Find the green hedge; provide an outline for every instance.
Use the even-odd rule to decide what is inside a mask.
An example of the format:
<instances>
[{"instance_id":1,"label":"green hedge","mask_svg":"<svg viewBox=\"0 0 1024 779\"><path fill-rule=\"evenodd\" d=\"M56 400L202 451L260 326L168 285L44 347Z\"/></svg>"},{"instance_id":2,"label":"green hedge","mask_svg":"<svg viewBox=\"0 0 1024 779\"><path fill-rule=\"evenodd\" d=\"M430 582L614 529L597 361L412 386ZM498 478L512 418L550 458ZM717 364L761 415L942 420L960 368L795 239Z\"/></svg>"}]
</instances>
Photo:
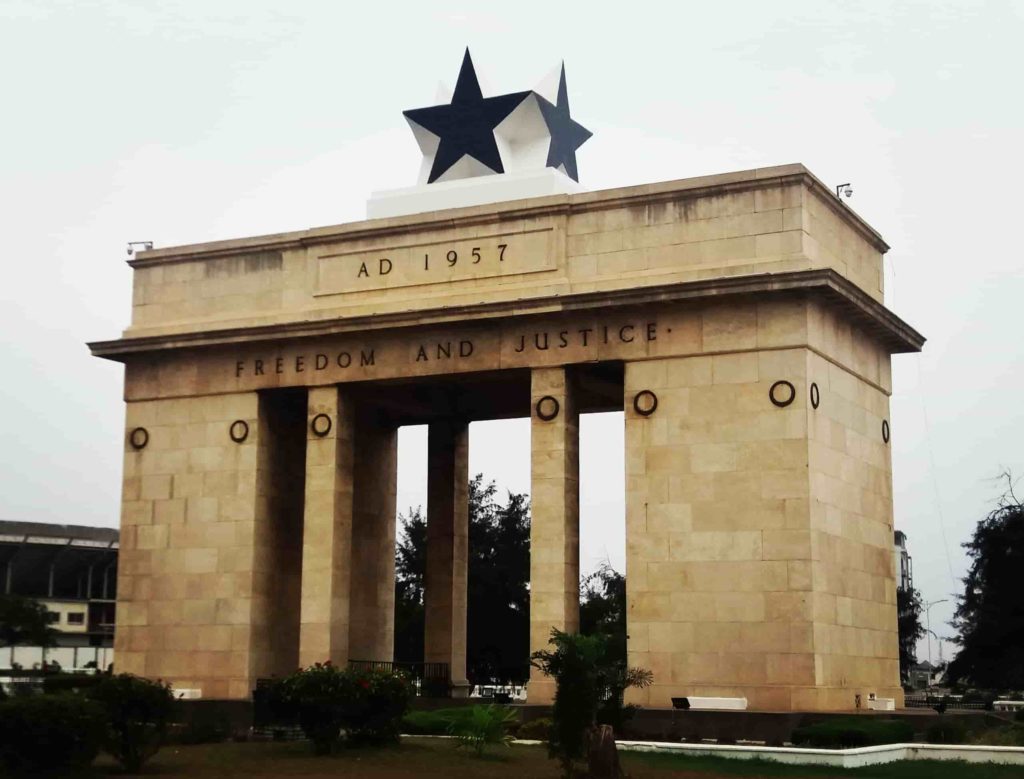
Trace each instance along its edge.
<instances>
[{"instance_id":1,"label":"green hedge","mask_svg":"<svg viewBox=\"0 0 1024 779\"><path fill-rule=\"evenodd\" d=\"M10 772L32 774L60 769L80 769L89 765L98 754L105 727L104 716L100 707L80 696L67 694L17 697L0 703L0 764Z\"/></svg>"},{"instance_id":2,"label":"green hedge","mask_svg":"<svg viewBox=\"0 0 1024 779\"><path fill-rule=\"evenodd\" d=\"M533 740L548 741L550 738L553 722L550 718L537 718L523 724L517 729L516 738L526 740Z\"/></svg>"},{"instance_id":3,"label":"green hedge","mask_svg":"<svg viewBox=\"0 0 1024 779\"><path fill-rule=\"evenodd\" d=\"M927 742L933 744L967 744L967 730L963 723L944 716L939 722L934 723L927 728L926 735Z\"/></svg>"},{"instance_id":4,"label":"green hedge","mask_svg":"<svg viewBox=\"0 0 1024 779\"><path fill-rule=\"evenodd\" d=\"M402 732L409 735L448 735L451 731L453 724L463 724L469 720L472 714L471 706L423 711L411 711L402 718Z\"/></svg>"},{"instance_id":5,"label":"green hedge","mask_svg":"<svg viewBox=\"0 0 1024 779\"><path fill-rule=\"evenodd\" d=\"M792 743L798 746L806 746L824 748L849 748L907 742L911 741L914 735L912 726L902 720L888 719L878 719L868 716L831 719L795 729L791 737Z\"/></svg>"},{"instance_id":6,"label":"green hedge","mask_svg":"<svg viewBox=\"0 0 1024 779\"><path fill-rule=\"evenodd\" d=\"M310 739L316 754L327 754L333 751L340 741L340 734L344 729L347 744L396 742L413 693L412 686L403 674L390 671L335 666L327 662L312 665L278 681L267 694L280 713L293 712L306 736Z\"/></svg>"}]
</instances>

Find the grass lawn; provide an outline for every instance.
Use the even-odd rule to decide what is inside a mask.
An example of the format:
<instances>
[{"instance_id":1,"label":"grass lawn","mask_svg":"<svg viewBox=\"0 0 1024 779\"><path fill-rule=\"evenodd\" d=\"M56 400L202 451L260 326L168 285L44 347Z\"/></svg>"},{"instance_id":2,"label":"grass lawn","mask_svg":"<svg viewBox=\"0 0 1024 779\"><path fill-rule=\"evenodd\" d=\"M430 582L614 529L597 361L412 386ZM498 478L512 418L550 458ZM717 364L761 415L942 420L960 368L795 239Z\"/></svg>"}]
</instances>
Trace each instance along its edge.
<instances>
[{"instance_id":1,"label":"grass lawn","mask_svg":"<svg viewBox=\"0 0 1024 779\"><path fill-rule=\"evenodd\" d=\"M306 743L235 743L166 747L147 765L142 777L214 777L256 779L260 777L365 777L369 779L399 779L421 777L508 779L558 779L558 768L541 747L491 748L490 754L480 760L446 740L421 739L405 738L400 747L380 749L349 749L331 757L313 758ZM1024 773L1020 766L996 766L918 761L854 770L795 767L769 763L622 752L623 769L634 779L673 777L713 779L717 777L844 777L848 779L939 779L968 776L972 779L1019 779ZM114 770L112 760L101 755L92 776L110 776Z\"/></svg>"}]
</instances>

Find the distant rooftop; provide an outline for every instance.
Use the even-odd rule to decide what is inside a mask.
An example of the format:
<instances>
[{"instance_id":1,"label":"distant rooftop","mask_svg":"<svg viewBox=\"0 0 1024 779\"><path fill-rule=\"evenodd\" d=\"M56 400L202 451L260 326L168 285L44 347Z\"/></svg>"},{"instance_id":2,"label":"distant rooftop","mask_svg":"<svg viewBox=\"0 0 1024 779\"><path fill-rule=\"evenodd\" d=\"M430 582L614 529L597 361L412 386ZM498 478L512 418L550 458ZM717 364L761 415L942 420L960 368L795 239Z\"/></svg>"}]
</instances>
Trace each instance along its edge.
<instances>
[{"instance_id":1,"label":"distant rooftop","mask_svg":"<svg viewBox=\"0 0 1024 779\"><path fill-rule=\"evenodd\" d=\"M0 520L0 542L11 543L69 543L73 545L94 546L101 545L105 546L116 545L119 539L119 530L112 528L4 520Z\"/></svg>"}]
</instances>

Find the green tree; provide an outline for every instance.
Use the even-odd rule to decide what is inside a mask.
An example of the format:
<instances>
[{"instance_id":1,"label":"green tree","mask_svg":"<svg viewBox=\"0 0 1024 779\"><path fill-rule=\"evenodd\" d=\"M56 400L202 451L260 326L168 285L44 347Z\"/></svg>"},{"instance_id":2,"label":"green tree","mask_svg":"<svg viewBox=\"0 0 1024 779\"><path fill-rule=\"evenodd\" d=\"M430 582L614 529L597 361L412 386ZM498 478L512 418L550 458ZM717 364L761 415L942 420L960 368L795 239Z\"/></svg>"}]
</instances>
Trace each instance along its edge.
<instances>
[{"instance_id":1,"label":"green tree","mask_svg":"<svg viewBox=\"0 0 1024 779\"><path fill-rule=\"evenodd\" d=\"M469 539L467 629L467 675L472 683L515 680L524 681L528 675L529 633L529 541L530 525L529 502L525 495L509 493L504 504L496 500L497 488L493 481L485 483L483 475L478 473L469 484ZM395 638L396 658L411 661L423 659L423 604L426 563L426 517L418 507L401 518L402 532L396 548L396 619Z\"/></svg>"},{"instance_id":2,"label":"green tree","mask_svg":"<svg viewBox=\"0 0 1024 779\"><path fill-rule=\"evenodd\" d=\"M509 492L504 503L497 502L495 482L484 483L481 473L470 482L469 501L470 510L467 648L467 676L472 683L503 682L525 682L529 674L529 594L530 560L530 511L528 497Z\"/></svg>"},{"instance_id":3,"label":"green tree","mask_svg":"<svg viewBox=\"0 0 1024 779\"><path fill-rule=\"evenodd\" d=\"M31 645L47 648L54 646L57 633L50 625L47 608L33 599L17 596L0 596L0 640L6 646Z\"/></svg>"},{"instance_id":4,"label":"green tree","mask_svg":"<svg viewBox=\"0 0 1024 779\"><path fill-rule=\"evenodd\" d=\"M1024 689L1024 589L1021 585L1021 573L1024 568L1024 506L1014 493L1010 474L1004 474L1009 487L995 509L979 522L970 541L963 544L971 561L952 624L959 634L954 640L961 648L946 670L948 680L990 689Z\"/></svg>"},{"instance_id":5,"label":"green tree","mask_svg":"<svg viewBox=\"0 0 1024 779\"><path fill-rule=\"evenodd\" d=\"M426 545L426 519L421 508L410 509L409 514L400 516L401 533L396 548L395 646L395 656L397 660L413 662L422 660L424 656L424 592Z\"/></svg>"},{"instance_id":6,"label":"green tree","mask_svg":"<svg viewBox=\"0 0 1024 779\"><path fill-rule=\"evenodd\" d=\"M610 561L605 561L593 572L581 580L580 591L580 632L586 635L602 634L608 637L610 658L626 662L626 578L611 566Z\"/></svg>"},{"instance_id":7,"label":"green tree","mask_svg":"<svg viewBox=\"0 0 1024 779\"><path fill-rule=\"evenodd\" d=\"M624 706L624 692L630 681L627 659L626 607L626 578L606 561L595 571L581 580L580 595L580 632L585 635L602 635L606 642L606 659L608 664L607 687L597 714L598 723L611 725L616 732L621 732L626 722L633 714L636 706Z\"/></svg>"},{"instance_id":8,"label":"green tree","mask_svg":"<svg viewBox=\"0 0 1024 779\"><path fill-rule=\"evenodd\" d=\"M600 633L588 636L568 633L553 629L549 643L554 649L535 652L531 658L533 665L556 681L556 689L552 713L553 725L549 742L549 754L560 762L565 778L576 775L578 765L587 755L590 739L597 724L600 709L618 687L646 687L654 680L649 670L628 667L611 657L608 637Z\"/></svg>"},{"instance_id":9,"label":"green tree","mask_svg":"<svg viewBox=\"0 0 1024 779\"><path fill-rule=\"evenodd\" d=\"M585 758L587 733L595 723L600 700L600 689L598 679L598 667L606 651L606 637L599 635L569 634L553 629L550 642L554 649L535 652L531 658L534 665L557 682L552 714L553 725L549 742L549 755L560 762L565 777L572 777L577 763Z\"/></svg>"},{"instance_id":10,"label":"green tree","mask_svg":"<svg viewBox=\"0 0 1024 779\"><path fill-rule=\"evenodd\" d=\"M914 588L897 588L897 595L900 677L904 686L909 685L911 667L917 663L916 646L919 639L925 635L925 629L921 623L920 618L923 609L920 593Z\"/></svg>"}]
</instances>

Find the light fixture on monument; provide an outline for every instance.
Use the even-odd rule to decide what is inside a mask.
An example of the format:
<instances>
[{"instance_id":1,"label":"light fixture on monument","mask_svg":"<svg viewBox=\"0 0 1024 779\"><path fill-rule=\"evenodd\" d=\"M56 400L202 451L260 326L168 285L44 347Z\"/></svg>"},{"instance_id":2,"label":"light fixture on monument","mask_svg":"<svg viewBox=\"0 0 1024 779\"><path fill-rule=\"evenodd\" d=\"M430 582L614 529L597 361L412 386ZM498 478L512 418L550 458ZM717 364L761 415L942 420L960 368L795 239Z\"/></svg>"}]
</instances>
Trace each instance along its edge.
<instances>
[{"instance_id":1,"label":"light fixture on monument","mask_svg":"<svg viewBox=\"0 0 1024 779\"><path fill-rule=\"evenodd\" d=\"M368 218L394 216L580 191L575 152L592 134L570 116L564 64L551 91L543 88L484 98L467 48L455 89L447 103L403 112L423 155L418 186L373 193L367 204Z\"/></svg>"}]
</instances>

